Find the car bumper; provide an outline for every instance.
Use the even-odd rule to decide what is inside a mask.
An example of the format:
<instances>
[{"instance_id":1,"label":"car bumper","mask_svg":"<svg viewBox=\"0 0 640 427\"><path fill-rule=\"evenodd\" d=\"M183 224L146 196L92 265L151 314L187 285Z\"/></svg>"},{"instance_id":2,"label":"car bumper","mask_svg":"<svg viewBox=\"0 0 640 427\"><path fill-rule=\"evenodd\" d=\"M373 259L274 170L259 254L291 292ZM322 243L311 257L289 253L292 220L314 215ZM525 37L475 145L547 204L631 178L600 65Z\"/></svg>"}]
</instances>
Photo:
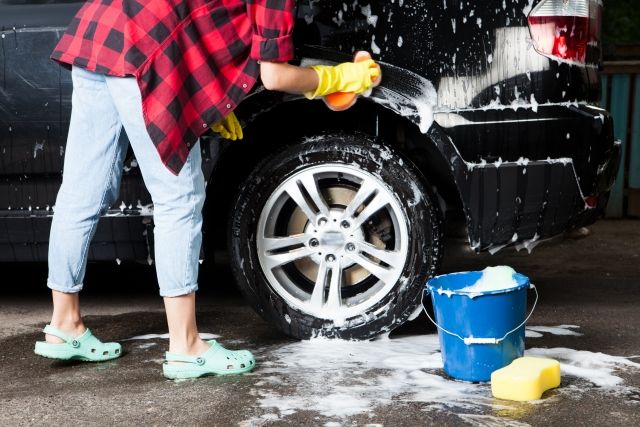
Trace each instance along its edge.
<instances>
[{"instance_id":1,"label":"car bumper","mask_svg":"<svg viewBox=\"0 0 640 427\"><path fill-rule=\"evenodd\" d=\"M466 213L470 244L476 251L489 250L513 244L526 244L546 239L575 228L593 223L604 211L620 164L621 146L612 139L612 121L608 113L582 106L579 113L585 117L585 122L597 120L602 122L601 131L591 133L587 142L589 152L598 153L588 156L584 155L585 146L571 156L532 161L522 159L510 162L468 163L463 177L458 178L462 184L461 193Z\"/></svg>"}]
</instances>

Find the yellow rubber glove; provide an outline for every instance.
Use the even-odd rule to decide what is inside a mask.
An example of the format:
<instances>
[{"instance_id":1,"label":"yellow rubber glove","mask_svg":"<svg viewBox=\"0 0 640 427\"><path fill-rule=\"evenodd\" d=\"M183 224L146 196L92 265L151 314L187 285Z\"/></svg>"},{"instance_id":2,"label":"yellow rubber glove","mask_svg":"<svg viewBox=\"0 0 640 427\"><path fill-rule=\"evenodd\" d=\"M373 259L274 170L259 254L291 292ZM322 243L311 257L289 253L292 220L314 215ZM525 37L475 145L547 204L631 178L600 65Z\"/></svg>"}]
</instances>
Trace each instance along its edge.
<instances>
[{"instance_id":1,"label":"yellow rubber glove","mask_svg":"<svg viewBox=\"0 0 640 427\"><path fill-rule=\"evenodd\" d=\"M215 123L211 126L211 130L216 133L220 135L223 139L229 139L234 141L243 139L243 131L241 126L237 118L232 111L231 113L221 120Z\"/></svg>"},{"instance_id":2,"label":"yellow rubber glove","mask_svg":"<svg viewBox=\"0 0 640 427\"><path fill-rule=\"evenodd\" d=\"M381 73L380 68L373 59L359 62L348 62L333 66L318 65L310 67L317 72L319 79L319 84L315 92L308 92L304 94L308 99L312 99L330 94L336 92L350 92L360 94L370 89L373 84L373 80L379 77Z\"/></svg>"}]
</instances>

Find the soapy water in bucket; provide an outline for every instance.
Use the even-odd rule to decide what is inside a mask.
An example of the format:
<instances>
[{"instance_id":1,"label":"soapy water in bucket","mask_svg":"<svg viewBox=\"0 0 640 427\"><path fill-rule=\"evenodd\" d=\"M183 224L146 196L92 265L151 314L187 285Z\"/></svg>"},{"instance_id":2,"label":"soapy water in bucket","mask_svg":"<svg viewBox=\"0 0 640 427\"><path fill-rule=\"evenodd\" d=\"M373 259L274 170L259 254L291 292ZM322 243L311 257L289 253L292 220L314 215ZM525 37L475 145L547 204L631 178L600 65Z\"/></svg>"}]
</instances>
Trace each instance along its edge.
<instances>
[{"instance_id":1,"label":"soapy water in bucket","mask_svg":"<svg viewBox=\"0 0 640 427\"><path fill-rule=\"evenodd\" d=\"M510 289L517 287L518 283L514 276L515 270L508 266L496 266L494 267L488 267L482 270L480 278L474 283L470 285L455 291L441 288L436 291L441 295L445 294L450 297L453 294L465 295L471 298L479 296L485 293Z\"/></svg>"}]
</instances>

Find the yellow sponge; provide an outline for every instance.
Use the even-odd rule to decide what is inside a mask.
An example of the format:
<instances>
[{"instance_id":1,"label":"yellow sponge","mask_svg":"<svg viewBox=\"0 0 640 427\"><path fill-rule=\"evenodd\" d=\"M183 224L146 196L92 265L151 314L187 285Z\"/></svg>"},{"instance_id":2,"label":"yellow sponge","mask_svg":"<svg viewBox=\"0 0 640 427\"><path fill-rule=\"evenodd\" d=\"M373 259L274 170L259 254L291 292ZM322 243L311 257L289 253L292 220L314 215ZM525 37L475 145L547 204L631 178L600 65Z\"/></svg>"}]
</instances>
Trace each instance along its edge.
<instances>
[{"instance_id":1,"label":"yellow sponge","mask_svg":"<svg viewBox=\"0 0 640 427\"><path fill-rule=\"evenodd\" d=\"M515 360L509 365L501 369L494 371L491 376L491 386L493 396L497 398L516 401L521 401L536 400L541 398L544 391L558 387L561 379L560 368L559 362L552 359L532 357L522 357Z\"/></svg>"}]
</instances>

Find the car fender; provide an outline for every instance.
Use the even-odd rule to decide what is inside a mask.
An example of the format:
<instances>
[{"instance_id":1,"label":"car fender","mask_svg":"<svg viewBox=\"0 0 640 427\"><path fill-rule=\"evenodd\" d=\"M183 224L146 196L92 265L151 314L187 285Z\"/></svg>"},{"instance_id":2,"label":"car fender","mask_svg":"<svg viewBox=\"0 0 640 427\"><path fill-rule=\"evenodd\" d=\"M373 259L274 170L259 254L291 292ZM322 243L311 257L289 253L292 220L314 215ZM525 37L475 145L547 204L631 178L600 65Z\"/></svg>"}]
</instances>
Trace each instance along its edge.
<instances>
[{"instance_id":1,"label":"car fender","mask_svg":"<svg viewBox=\"0 0 640 427\"><path fill-rule=\"evenodd\" d=\"M364 96L358 101L377 104L381 107L389 110L413 124L424 137L425 143L433 144L437 149L429 152L439 153L452 174L449 178L454 182L468 222L470 221L470 213L468 203L469 198L463 196L469 192L469 169L453 141L434 120L434 110L437 103L437 94L431 82L411 71L385 63L380 63L383 77L381 83L375 88L370 96ZM273 111L287 102L298 102L303 98L299 95L292 95L268 91L259 85L239 107L239 115L249 128L252 122L260 116ZM304 56L301 61L302 67L317 64L334 64L348 60L341 54L333 53L328 56Z\"/></svg>"}]
</instances>

